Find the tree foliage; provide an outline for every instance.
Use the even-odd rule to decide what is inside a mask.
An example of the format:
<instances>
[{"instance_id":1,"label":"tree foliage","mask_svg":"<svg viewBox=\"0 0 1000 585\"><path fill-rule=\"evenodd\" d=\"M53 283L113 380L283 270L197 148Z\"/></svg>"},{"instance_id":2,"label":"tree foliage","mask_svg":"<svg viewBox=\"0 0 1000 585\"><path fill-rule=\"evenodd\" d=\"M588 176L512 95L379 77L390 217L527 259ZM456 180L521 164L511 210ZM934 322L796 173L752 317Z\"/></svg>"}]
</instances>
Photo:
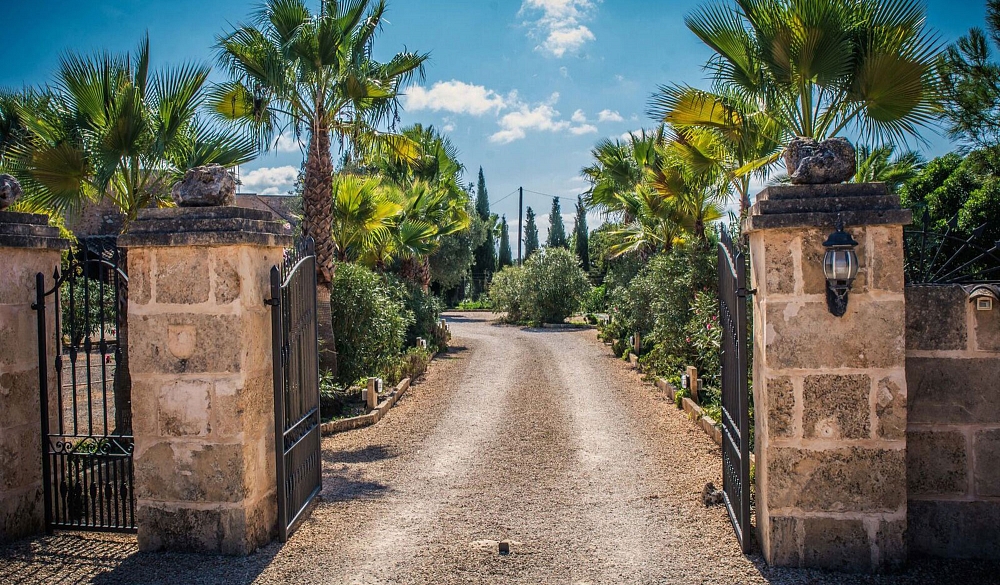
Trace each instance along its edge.
<instances>
[{"instance_id":1,"label":"tree foliage","mask_svg":"<svg viewBox=\"0 0 1000 585\"><path fill-rule=\"evenodd\" d=\"M568 248L568 243L563 219L561 213L560 203L558 197L553 197L549 220L549 229L546 243L547 247L553 248L557 247Z\"/></svg>"},{"instance_id":2,"label":"tree foliage","mask_svg":"<svg viewBox=\"0 0 1000 585\"><path fill-rule=\"evenodd\" d=\"M994 55L990 43L1000 48L1000 0L987 0L986 32L979 28L973 28L945 51L940 63L941 88L944 95L943 102L949 136L967 146L986 147L997 145L1000 140L1000 66L993 59Z\"/></svg>"},{"instance_id":3,"label":"tree foliage","mask_svg":"<svg viewBox=\"0 0 1000 585\"><path fill-rule=\"evenodd\" d=\"M537 324L562 322L579 308L591 288L588 278L581 268L575 255L567 249L559 247L549 247L538 251L527 260L522 267L508 267L497 273L490 289L490 298L497 310L506 314L506 319L513 322L528 321Z\"/></svg>"},{"instance_id":4,"label":"tree foliage","mask_svg":"<svg viewBox=\"0 0 1000 585\"><path fill-rule=\"evenodd\" d=\"M576 207L576 216L574 226L574 250L579 260L584 271L589 273L590 269L589 240L589 232L586 215L587 211L586 207L580 195Z\"/></svg>"},{"instance_id":5,"label":"tree foliage","mask_svg":"<svg viewBox=\"0 0 1000 585\"><path fill-rule=\"evenodd\" d=\"M501 219L501 225L498 261L498 269L513 265L512 251L510 243L509 228L505 214Z\"/></svg>"},{"instance_id":6,"label":"tree foliage","mask_svg":"<svg viewBox=\"0 0 1000 585\"><path fill-rule=\"evenodd\" d=\"M526 210L526 218L524 228L524 259L525 261L537 251L540 247L538 230L536 225L534 212L530 206Z\"/></svg>"}]
</instances>

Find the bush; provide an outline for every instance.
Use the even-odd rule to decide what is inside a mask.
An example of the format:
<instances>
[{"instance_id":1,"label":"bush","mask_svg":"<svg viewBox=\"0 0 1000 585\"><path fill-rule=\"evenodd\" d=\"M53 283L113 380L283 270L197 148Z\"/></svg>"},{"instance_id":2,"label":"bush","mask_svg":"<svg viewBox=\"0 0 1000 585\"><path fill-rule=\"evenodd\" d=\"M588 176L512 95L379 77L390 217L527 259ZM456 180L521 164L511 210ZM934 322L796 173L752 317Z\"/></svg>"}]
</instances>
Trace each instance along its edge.
<instances>
[{"instance_id":1,"label":"bush","mask_svg":"<svg viewBox=\"0 0 1000 585\"><path fill-rule=\"evenodd\" d=\"M411 348L403 354L395 358L389 366L383 370L382 377L386 386L394 386L404 379L409 377L412 381L417 379L425 373L432 358L432 353L428 350L417 348Z\"/></svg>"},{"instance_id":2,"label":"bush","mask_svg":"<svg viewBox=\"0 0 1000 585\"><path fill-rule=\"evenodd\" d=\"M348 386L359 380L382 370L401 352L409 321L405 308L398 300L398 291L391 291L385 281L373 272L361 266L345 263L338 266L331 284L331 300L332 322L338 356L338 373L337 380L341 385Z\"/></svg>"},{"instance_id":3,"label":"bush","mask_svg":"<svg viewBox=\"0 0 1000 585\"><path fill-rule=\"evenodd\" d=\"M490 303L496 311L505 314L505 320L513 323L520 322L524 317L523 313L524 299L524 267L516 266L510 266L503 269L494 275L488 292Z\"/></svg>"},{"instance_id":4,"label":"bush","mask_svg":"<svg viewBox=\"0 0 1000 585\"><path fill-rule=\"evenodd\" d=\"M326 420L342 417L346 414L351 414L351 409L356 409L362 404L360 387L351 387L345 388L338 385L336 380L330 372L326 371L321 373L319 382L320 392L320 409L321 419Z\"/></svg>"},{"instance_id":5,"label":"bush","mask_svg":"<svg viewBox=\"0 0 1000 585\"><path fill-rule=\"evenodd\" d=\"M563 248L545 248L529 258L522 267L508 267L495 275L489 292L491 301L497 310L506 314L505 318L508 322L559 323L577 311L591 289L587 276L579 266L579 261L573 253Z\"/></svg>"},{"instance_id":6,"label":"bush","mask_svg":"<svg viewBox=\"0 0 1000 585\"><path fill-rule=\"evenodd\" d=\"M608 306L607 292L606 286L602 285L592 288L585 298L582 304L582 308L585 313L601 313L606 311Z\"/></svg>"},{"instance_id":7,"label":"bush","mask_svg":"<svg viewBox=\"0 0 1000 585\"><path fill-rule=\"evenodd\" d=\"M402 303L408 319L408 324L405 337L405 347L416 347L418 337L425 338L430 343L434 335L443 306L439 298L430 292L426 292L419 286L399 280L394 277L388 277L389 285L394 292L398 301Z\"/></svg>"}]
</instances>

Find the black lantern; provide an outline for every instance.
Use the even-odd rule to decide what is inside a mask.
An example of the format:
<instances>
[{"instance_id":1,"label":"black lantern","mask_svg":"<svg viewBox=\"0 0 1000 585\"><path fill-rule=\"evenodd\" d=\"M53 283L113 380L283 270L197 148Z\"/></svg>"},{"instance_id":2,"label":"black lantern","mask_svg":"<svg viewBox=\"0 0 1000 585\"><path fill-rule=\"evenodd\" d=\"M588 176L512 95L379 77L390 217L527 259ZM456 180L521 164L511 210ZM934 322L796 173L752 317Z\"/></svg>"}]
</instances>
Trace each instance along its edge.
<instances>
[{"instance_id":1,"label":"black lantern","mask_svg":"<svg viewBox=\"0 0 1000 585\"><path fill-rule=\"evenodd\" d=\"M829 310L834 315L840 317L846 313L849 292L858 272L858 259L855 249L858 244L850 235L844 231L842 222L838 221L837 230L831 234L823 244L827 249L823 262L824 274L827 281L827 297Z\"/></svg>"}]
</instances>

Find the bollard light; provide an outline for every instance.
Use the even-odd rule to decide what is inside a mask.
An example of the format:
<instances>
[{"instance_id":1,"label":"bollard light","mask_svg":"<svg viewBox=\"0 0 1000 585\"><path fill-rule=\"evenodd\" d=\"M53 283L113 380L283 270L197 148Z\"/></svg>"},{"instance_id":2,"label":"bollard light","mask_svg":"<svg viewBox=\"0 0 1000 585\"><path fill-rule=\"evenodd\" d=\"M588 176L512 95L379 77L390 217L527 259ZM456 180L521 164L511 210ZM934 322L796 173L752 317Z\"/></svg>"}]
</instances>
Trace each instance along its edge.
<instances>
[{"instance_id":1,"label":"bollard light","mask_svg":"<svg viewBox=\"0 0 1000 585\"><path fill-rule=\"evenodd\" d=\"M842 222L838 222L836 231L831 234L823 244L826 249L823 262L824 273L827 283L827 292L828 308L833 315L840 317L845 314L848 302L848 294L857 275L859 267L857 254L855 250L858 244L844 229Z\"/></svg>"}]
</instances>

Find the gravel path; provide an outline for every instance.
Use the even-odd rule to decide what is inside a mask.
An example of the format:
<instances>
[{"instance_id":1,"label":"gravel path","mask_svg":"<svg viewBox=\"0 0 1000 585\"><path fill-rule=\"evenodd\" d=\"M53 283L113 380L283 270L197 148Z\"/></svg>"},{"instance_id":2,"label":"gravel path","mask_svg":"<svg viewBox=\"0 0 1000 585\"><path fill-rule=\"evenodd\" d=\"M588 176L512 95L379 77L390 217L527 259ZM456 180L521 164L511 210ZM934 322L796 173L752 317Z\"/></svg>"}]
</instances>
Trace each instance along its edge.
<instances>
[{"instance_id":1,"label":"gravel path","mask_svg":"<svg viewBox=\"0 0 1000 585\"><path fill-rule=\"evenodd\" d=\"M964 563L915 562L907 575L875 578L765 568L757 555L741 555L723 507L705 508L698 499L705 482L721 483L719 449L693 424L586 330L535 330L491 325L488 313L450 314L454 350L436 360L425 380L413 387L379 425L325 438L323 500L287 545L272 544L250 557L238 559L196 555L135 553L134 539L105 535L62 535L26 541L0 549L0 582L117 583L674 583L765 583L788 584L859 583L987 583L1000 567ZM498 540L512 540L512 554L497 555Z\"/></svg>"}]
</instances>

